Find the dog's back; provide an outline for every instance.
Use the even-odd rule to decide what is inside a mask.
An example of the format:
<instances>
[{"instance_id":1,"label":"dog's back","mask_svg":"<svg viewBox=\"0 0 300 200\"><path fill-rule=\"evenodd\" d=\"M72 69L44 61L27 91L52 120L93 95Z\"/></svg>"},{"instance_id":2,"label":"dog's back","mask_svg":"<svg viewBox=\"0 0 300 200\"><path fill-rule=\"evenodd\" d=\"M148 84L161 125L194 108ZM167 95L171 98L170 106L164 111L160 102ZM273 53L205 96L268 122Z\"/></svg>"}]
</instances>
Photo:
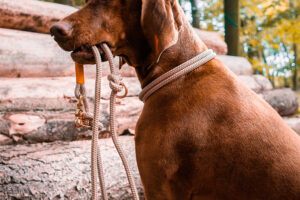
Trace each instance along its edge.
<instances>
[{"instance_id":1,"label":"dog's back","mask_svg":"<svg viewBox=\"0 0 300 200\"><path fill-rule=\"evenodd\" d=\"M146 101L143 112L138 123L136 137L137 155L142 178L152 177L153 184L151 188L144 188L149 193L157 187L164 188L166 194L173 194L169 199L184 199L188 195L196 199L281 199L300 199L300 137L288 127L277 113L266 102L245 86L230 72L225 68L221 62L216 59L158 91ZM153 174L157 175L157 181L153 180ZM150 180L145 180L148 186Z\"/></svg>"}]
</instances>

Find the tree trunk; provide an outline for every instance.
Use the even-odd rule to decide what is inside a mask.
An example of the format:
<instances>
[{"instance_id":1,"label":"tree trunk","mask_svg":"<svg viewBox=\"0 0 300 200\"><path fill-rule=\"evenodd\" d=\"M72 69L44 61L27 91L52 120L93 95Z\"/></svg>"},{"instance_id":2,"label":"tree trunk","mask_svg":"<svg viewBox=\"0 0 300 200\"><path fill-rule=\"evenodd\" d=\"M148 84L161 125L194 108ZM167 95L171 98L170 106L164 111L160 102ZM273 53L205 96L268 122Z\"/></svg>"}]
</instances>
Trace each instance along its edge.
<instances>
[{"instance_id":1,"label":"tree trunk","mask_svg":"<svg viewBox=\"0 0 300 200\"><path fill-rule=\"evenodd\" d=\"M228 55L231 55L238 56L240 53L239 30L240 26L239 17L239 0L224 0L225 28L225 40L228 46Z\"/></svg>"},{"instance_id":2,"label":"tree trunk","mask_svg":"<svg viewBox=\"0 0 300 200\"><path fill-rule=\"evenodd\" d=\"M47 199L91 199L90 156L90 141L78 141L76 142L65 142L37 144L34 145L0 146L0 199L20 199L24 200ZM130 191L124 169L118 155L115 150L111 139L100 139L100 145L103 162L106 185L109 199L124 200L132 199L132 195ZM142 193L142 186L140 182L139 173L137 169L135 157L134 138L129 136L123 136L119 138L133 173L141 198L144 199Z\"/></svg>"},{"instance_id":3,"label":"tree trunk","mask_svg":"<svg viewBox=\"0 0 300 200\"><path fill-rule=\"evenodd\" d=\"M197 0L190 0L191 4L192 12L192 17L193 21L192 22L192 26L196 28L200 28L200 15L199 10L197 4Z\"/></svg>"},{"instance_id":4,"label":"tree trunk","mask_svg":"<svg viewBox=\"0 0 300 200\"><path fill-rule=\"evenodd\" d=\"M296 91L298 88L298 75L297 60L297 56L298 58L297 51L297 44L294 43L293 45L294 57L294 66L293 81L293 89Z\"/></svg>"},{"instance_id":5,"label":"tree trunk","mask_svg":"<svg viewBox=\"0 0 300 200\"><path fill-rule=\"evenodd\" d=\"M296 35L293 35L293 46L292 46L294 54L294 58L293 65L294 63L293 70L294 70L293 75L292 82L293 80L293 89L296 91L298 88L298 64L298 53L297 44L295 40ZM296 22L298 15L297 11L296 13L294 2L291 0L289 1L290 5L290 13L292 13L292 19L290 20L293 20L292 23L295 27L296 25L295 21Z\"/></svg>"},{"instance_id":6,"label":"tree trunk","mask_svg":"<svg viewBox=\"0 0 300 200\"><path fill-rule=\"evenodd\" d=\"M73 0L54 0L53 2L67 5L73 5Z\"/></svg>"}]
</instances>

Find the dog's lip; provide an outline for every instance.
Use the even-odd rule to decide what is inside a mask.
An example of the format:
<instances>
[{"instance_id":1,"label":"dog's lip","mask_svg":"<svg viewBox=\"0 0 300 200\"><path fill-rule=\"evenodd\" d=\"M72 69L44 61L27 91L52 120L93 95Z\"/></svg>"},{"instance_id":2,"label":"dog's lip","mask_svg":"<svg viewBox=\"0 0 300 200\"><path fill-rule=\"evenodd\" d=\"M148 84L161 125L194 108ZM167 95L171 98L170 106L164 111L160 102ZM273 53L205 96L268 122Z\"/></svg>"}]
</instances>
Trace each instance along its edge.
<instances>
[{"instance_id":1,"label":"dog's lip","mask_svg":"<svg viewBox=\"0 0 300 200\"><path fill-rule=\"evenodd\" d=\"M76 54L77 53L81 53L92 54L93 52L92 53L92 48L90 47L95 46L98 48L98 49L101 55L102 54L104 53L101 47L100 46L100 45L105 43L109 47L111 51L113 51L117 48L112 47L109 43L105 42L100 42L102 43L98 43L93 45L89 45L85 44L75 48L72 51L71 49L72 53Z\"/></svg>"},{"instance_id":2,"label":"dog's lip","mask_svg":"<svg viewBox=\"0 0 300 200\"><path fill-rule=\"evenodd\" d=\"M91 46L87 45L84 45L80 46L76 48L71 52L75 54L77 53L81 53L92 54L92 50ZM102 49L100 48L100 44L96 44L95 46L99 49L100 53L103 53Z\"/></svg>"},{"instance_id":3,"label":"dog's lip","mask_svg":"<svg viewBox=\"0 0 300 200\"><path fill-rule=\"evenodd\" d=\"M82 45L76 48L71 52L71 56L74 61L83 64L94 64L95 62L95 60L93 52L91 46L87 45ZM102 43L97 43L99 44L93 45L97 47L100 53L102 60L103 61L107 61L106 56L105 56L103 51L100 47L100 44Z\"/></svg>"}]
</instances>

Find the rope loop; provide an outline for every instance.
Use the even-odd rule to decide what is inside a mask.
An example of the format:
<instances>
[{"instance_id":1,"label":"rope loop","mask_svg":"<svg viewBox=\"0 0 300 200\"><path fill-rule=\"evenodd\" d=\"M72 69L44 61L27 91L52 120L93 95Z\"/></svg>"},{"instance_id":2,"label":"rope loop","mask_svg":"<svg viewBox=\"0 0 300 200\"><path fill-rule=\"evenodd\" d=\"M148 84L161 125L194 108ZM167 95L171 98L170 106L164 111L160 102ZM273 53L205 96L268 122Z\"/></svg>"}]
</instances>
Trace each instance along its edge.
<instances>
[{"instance_id":1,"label":"rope loop","mask_svg":"<svg viewBox=\"0 0 300 200\"><path fill-rule=\"evenodd\" d=\"M109 74L107 77L107 78L109 81L109 85L113 92L117 93L122 91L123 87L123 85L121 83L122 78L118 75L113 74Z\"/></svg>"},{"instance_id":2,"label":"rope loop","mask_svg":"<svg viewBox=\"0 0 300 200\"><path fill-rule=\"evenodd\" d=\"M76 83L76 85L74 93L76 98L79 99L80 99L81 94L80 90L81 86L81 84Z\"/></svg>"}]
</instances>

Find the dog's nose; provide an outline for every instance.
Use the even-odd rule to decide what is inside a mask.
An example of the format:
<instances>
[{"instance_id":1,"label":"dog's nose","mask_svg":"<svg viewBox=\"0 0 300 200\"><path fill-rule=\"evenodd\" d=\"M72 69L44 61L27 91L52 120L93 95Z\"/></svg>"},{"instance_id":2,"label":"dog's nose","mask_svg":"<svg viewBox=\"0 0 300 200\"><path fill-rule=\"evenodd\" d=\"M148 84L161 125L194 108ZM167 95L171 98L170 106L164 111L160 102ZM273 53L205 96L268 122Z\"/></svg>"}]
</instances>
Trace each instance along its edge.
<instances>
[{"instance_id":1,"label":"dog's nose","mask_svg":"<svg viewBox=\"0 0 300 200\"><path fill-rule=\"evenodd\" d=\"M59 22L51 26L50 31L51 35L56 37L57 38L62 39L66 39L71 37L71 25L65 22Z\"/></svg>"}]
</instances>

